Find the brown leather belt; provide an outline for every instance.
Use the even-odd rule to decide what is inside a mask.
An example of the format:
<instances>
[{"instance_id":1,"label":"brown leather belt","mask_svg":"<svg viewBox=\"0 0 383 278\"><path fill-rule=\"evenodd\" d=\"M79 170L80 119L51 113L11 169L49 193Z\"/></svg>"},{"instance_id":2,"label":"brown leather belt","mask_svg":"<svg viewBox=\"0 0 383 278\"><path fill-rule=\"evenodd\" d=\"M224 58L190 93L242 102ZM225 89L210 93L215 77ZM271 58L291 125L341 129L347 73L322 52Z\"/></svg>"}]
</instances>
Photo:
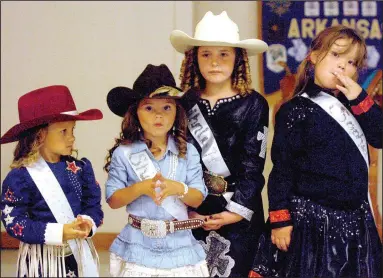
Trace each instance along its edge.
<instances>
[{"instance_id":1,"label":"brown leather belt","mask_svg":"<svg viewBox=\"0 0 383 278\"><path fill-rule=\"evenodd\" d=\"M128 223L133 227L142 231L143 234L149 237L156 238L161 238L165 237L169 233L173 233L176 231L180 230L193 229L201 227L204 223L204 221L200 219L191 219L180 221L175 220L173 221L165 220L167 221L159 220L151 220L143 218L140 218L136 216L129 214L128 219Z\"/></svg>"}]
</instances>

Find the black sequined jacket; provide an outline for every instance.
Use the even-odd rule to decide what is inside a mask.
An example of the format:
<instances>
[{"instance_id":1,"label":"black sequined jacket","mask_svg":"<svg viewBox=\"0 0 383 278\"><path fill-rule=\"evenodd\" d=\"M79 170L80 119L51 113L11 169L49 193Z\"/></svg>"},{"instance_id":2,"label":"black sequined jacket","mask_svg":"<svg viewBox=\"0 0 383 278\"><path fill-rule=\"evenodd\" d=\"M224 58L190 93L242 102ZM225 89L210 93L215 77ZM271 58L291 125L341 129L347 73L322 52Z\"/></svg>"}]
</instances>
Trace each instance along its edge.
<instances>
[{"instance_id":1,"label":"black sequined jacket","mask_svg":"<svg viewBox=\"0 0 383 278\"><path fill-rule=\"evenodd\" d=\"M344 210L358 208L368 197L368 171L366 163L353 140L337 122L319 106L307 98L297 95L281 106L276 115L276 121L275 130L271 152L273 167L268 180L268 192L270 221L273 228L291 225L291 219L289 213L289 201L292 195L304 196L322 205ZM376 148L382 148L382 131L383 121L381 108L373 102L364 90L356 99L350 101L341 93L336 97L355 117L362 129L369 144ZM305 91L312 95L321 91L333 95L332 93L321 88L311 82Z\"/></svg>"}]
</instances>

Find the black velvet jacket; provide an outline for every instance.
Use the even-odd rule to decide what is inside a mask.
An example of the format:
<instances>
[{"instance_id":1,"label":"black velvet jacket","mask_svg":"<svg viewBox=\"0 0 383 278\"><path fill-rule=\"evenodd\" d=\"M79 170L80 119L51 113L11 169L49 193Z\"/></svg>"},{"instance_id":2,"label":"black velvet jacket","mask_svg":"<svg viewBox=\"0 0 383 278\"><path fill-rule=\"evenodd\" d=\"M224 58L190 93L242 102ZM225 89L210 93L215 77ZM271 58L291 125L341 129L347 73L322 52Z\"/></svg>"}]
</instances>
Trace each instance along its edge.
<instances>
[{"instance_id":1,"label":"black velvet jacket","mask_svg":"<svg viewBox=\"0 0 383 278\"><path fill-rule=\"evenodd\" d=\"M214 107L210 107L210 103L200 97L196 91L190 91L186 93L184 101L187 111L197 103L214 136L223 158L231 173L229 177L225 178L229 183L227 191L235 192L230 201L234 203L235 211L226 208L227 202L224 197L209 194L197 211L201 215L209 215L229 210L243 216L250 213L250 222L245 218L239 222L223 226L216 232L227 240L231 242L229 255L235 260L235 266L230 274L246 276L251 266L252 258L258 237L263 231L265 223L261 194L265 181L263 174L266 152L266 144L269 114L268 104L264 97L254 91L249 95L243 97L239 95L218 100ZM193 230L194 237L204 240L210 231L205 231L201 228ZM201 155L201 147L188 131L188 141L194 145ZM209 264L222 254L207 251ZM201 158L204 170L206 169Z\"/></svg>"}]
</instances>

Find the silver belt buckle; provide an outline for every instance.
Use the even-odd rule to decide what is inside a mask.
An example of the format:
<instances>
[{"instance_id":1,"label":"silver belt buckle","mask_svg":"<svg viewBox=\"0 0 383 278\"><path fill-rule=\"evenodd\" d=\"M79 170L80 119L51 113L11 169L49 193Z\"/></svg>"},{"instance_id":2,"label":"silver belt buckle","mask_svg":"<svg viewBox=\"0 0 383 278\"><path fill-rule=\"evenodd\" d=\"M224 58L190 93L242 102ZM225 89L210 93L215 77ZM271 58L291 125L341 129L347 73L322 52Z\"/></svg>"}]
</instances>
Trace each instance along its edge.
<instances>
[{"instance_id":1,"label":"silver belt buckle","mask_svg":"<svg viewBox=\"0 0 383 278\"><path fill-rule=\"evenodd\" d=\"M162 238L166 237L167 232L166 229L166 224L164 221L158 220L142 219L141 222L141 230L144 235L151 238Z\"/></svg>"}]
</instances>

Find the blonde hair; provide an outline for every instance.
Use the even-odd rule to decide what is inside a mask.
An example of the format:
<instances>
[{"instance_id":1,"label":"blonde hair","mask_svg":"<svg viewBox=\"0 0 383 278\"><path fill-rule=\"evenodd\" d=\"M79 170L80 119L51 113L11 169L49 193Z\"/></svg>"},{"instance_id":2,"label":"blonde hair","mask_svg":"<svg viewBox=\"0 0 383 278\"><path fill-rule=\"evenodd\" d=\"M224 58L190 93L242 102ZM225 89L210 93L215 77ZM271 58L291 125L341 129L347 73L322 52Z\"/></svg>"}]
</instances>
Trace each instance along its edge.
<instances>
[{"instance_id":1,"label":"blonde hair","mask_svg":"<svg viewBox=\"0 0 383 278\"><path fill-rule=\"evenodd\" d=\"M310 78L314 71L314 66L310 60L310 54L314 51L318 52L318 57L324 58L327 54L336 40L346 38L351 39L352 41L349 48L357 44L359 48L358 54L356 58L356 66L358 70L362 69L367 56L367 52L366 45L364 38L355 30L351 28L341 25L329 27L320 32L312 42L310 46L309 55L308 53L307 58L302 61L298 68L296 78L296 85L294 91L294 96L304 90L309 81ZM355 74L354 79L356 80L359 74Z\"/></svg>"},{"instance_id":2,"label":"blonde hair","mask_svg":"<svg viewBox=\"0 0 383 278\"><path fill-rule=\"evenodd\" d=\"M198 47L195 47L185 52L185 56L182 62L179 79L181 80L181 90L186 91L190 89L194 89L199 91L204 89L206 85L205 80L200 72L198 62ZM243 96L247 95L252 93L251 82L252 84L250 69L247 52L245 49L239 48L235 48L235 60L233 72L231 77L233 89L239 92Z\"/></svg>"},{"instance_id":3,"label":"blonde hair","mask_svg":"<svg viewBox=\"0 0 383 278\"><path fill-rule=\"evenodd\" d=\"M10 166L11 169L16 168L26 167L32 164L37 161L40 156L39 149L43 143L41 141L43 134L47 129L48 124L45 125L36 127L32 129L25 131L29 134L19 139L19 140L14 151L14 158Z\"/></svg>"},{"instance_id":4,"label":"blonde hair","mask_svg":"<svg viewBox=\"0 0 383 278\"><path fill-rule=\"evenodd\" d=\"M44 124L25 131L27 134L27 136L22 136L19 140L14 151L14 158L10 166L11 169L17 168L26 167L31 165L38 160L41 156L39 150L43 144L42 140L44 132L47 132L47 128L49 124ZM76 154L73 158L77 159L78 153L78 149L71 150Z\"/></svg>"}]
</instances>

